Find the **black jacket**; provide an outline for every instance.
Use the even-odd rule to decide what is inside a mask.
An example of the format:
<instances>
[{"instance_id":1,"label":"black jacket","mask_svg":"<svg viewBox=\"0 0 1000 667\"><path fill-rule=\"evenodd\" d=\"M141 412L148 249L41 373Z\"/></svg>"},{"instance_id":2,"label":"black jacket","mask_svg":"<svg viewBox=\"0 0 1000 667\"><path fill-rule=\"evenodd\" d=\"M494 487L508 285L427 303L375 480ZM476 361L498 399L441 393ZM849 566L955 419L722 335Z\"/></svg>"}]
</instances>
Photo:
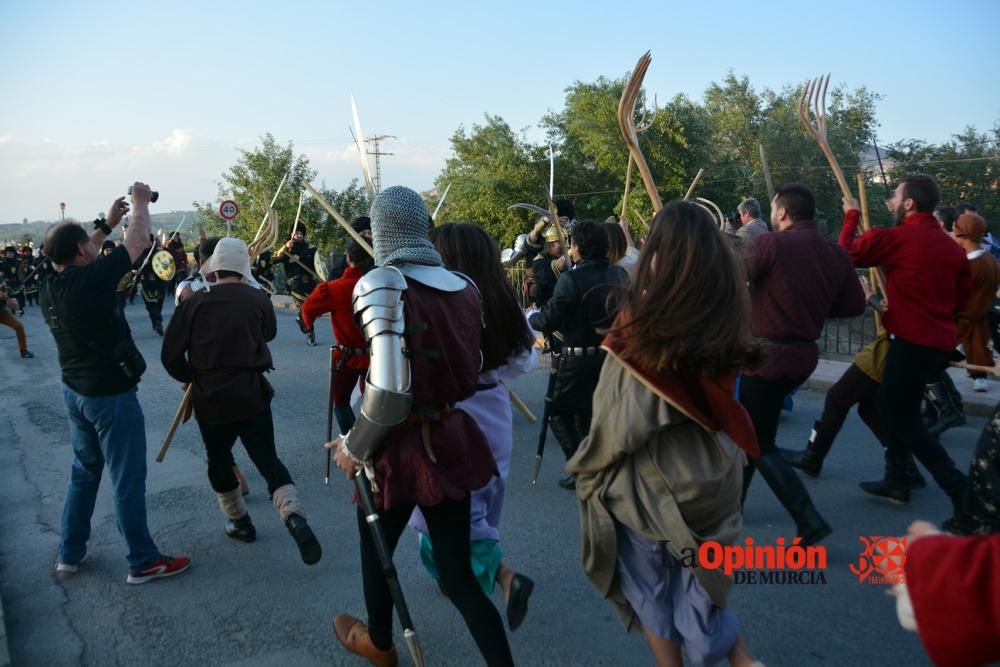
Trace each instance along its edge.
<instances>
[{"instance_id":1,"label":"black jacket","mask_svg":"<svg viewBox=\"0 0 1000 667\"><path fill-rule=\"evenodd\" d=\"M610 264L607 258L583 260L571 270L560 275L552 295L540 312L533 314L530 319L531 327L548 335L557 330L563 334L563 346L574 347L599 346L605 334L597 331L609 328L615 313L609 306L608 297L615 288L627 286L628 276L624 269Z\"/></svg>"}]
</instances>

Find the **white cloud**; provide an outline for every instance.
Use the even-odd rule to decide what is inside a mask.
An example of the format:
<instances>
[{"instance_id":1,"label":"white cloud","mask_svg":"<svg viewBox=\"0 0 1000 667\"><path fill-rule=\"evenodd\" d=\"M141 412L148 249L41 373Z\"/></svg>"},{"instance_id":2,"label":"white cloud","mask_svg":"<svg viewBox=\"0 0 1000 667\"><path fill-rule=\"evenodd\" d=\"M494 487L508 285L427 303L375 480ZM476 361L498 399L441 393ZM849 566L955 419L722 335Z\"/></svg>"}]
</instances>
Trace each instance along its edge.
<instances>
[{"instance_id":1,"label":"white cloud","mask_svg":"<svg viewBox=\"0 0 1000 667\"><path fill-rule=\"evenodd\" d=\"M192 143L192 135L190 131L185 129L174 129L169 136L162 140L148 144L133 146L132 150L138 152L144 152L163 153L173 156L178 156L185 153Z\"/></svg>"}]
</instances>

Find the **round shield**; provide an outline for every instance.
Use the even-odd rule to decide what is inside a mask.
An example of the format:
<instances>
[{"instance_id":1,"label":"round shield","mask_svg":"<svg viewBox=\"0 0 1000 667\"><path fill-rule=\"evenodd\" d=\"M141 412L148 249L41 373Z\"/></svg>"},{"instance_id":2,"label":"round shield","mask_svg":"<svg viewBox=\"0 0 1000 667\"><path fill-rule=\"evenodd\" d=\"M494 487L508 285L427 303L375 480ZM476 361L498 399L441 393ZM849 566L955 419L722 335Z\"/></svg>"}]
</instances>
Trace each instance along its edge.
<instances>
[{"instance_id":1,"label":"round shield","mask_svg":"<svg viewBox=\"0 0 1000 667\"><path fill-rule=\"evenodd\" d=\"M18 281L23 283L32 272L33 268L32 263L30 259L23 259L18 264L16 272Z\"/></svg>"},{"instance_id":2,"label":"round shield","mask_svg":"<svg viewBox=\"0 0 1000 667\"><path fill-rule=\"evenodd\" d=\"M326 282L328 279L328 269L325 260L320 252L314 252L314 268L315 272L321 281Z\"/></svg>"},{"instance_id":3,"label":"round shield","mask_svg":"<svg viewBox=\"0 0 1000 667\"><path fill-rule=\"evenodd\" d=\"M164 281L168 281L172 279L176 271L175 261L169 251L165 250L160 250L154 254L151 260L152 269L156 276Z\"/></svg>"}]
</instances>

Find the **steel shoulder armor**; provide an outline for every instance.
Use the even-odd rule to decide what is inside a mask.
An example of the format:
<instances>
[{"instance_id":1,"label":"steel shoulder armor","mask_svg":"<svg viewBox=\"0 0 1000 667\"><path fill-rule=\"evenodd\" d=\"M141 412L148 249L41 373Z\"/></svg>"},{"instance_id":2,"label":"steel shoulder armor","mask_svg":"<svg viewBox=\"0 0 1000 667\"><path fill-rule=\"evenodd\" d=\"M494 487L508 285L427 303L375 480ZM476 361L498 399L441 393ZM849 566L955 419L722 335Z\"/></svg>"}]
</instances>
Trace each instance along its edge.
<instances>
[{"instance_id":1,"label":"steel shoulder armor","mask_svg":"<svg viewBox=\"0 0 1000 667\"><path fill-rule=\"evenodd\" d=\"M370 459L385 442L392 430L410 414L412 401L410 390L410 366L403 353L403 337L405 329L402 295L407 286L406 279L397 268L373 268L359 280L353 291L353 310L370 348L370 363L361 411L343 444L351 456L362 461Z\"/></svg>"}]
</instances>

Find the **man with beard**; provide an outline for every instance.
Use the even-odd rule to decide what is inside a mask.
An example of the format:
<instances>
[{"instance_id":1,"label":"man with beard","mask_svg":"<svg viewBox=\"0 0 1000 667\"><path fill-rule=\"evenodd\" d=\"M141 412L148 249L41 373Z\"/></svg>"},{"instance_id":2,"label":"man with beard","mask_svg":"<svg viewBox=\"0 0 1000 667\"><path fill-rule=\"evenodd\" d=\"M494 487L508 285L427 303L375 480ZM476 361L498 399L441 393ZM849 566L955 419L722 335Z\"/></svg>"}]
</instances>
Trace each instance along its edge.
<instances>
[{"instance_id":1,"label":"man with beard","mask_svg":"<svg viewBox=\"0 0 1000 667\"><path fill-rule=\"evenodd\" d=\"M761 451L760 459L748 463L744 470L743 493L744 502L756 468L795 522L797 534L805 545L817 543L833 531L815 508L804 485L791 467L782 459L775 442L781 410L786 396L801 385L812 373L818 364L817 339L827 318L856 316L863 313L865 306L864 294L846 253L828 240L819 232L815 218L815 201L811 190L799 184L788 184L777 188L771 207L773 233L759 235L743 247L751 298L751 328L767 355L766 363L741 377L739 400L750 415Z\"/></svg>"},{"instance_id":2,"label":"man with beard","mask_svg":"<svg viewBox=\"0 0 1000 667\"><path fill-rule=\"evenodd\" d=\"M532 328L549 336L558 329L564 336L559 354L553 353L553 362L558 368L550 408L550 426L568 461L574 453L590 429L592 395L597 385L605 354L601 346L604 334L615 314L609 310L608 297L613 288L628 284L628 275L623 268L611 265L608 258L608 236L601 225L587 221L575 224L569 256L576 262L573 269L561 275L552 296L541 310L531 315L529 321ZM575 476L567 474L559 482L560 487L571 490L575 488Z\"/></svg>"},{"instance_id":3,"label":"man with beard","mask_svg":"<svg viewBox=\"0 0 1000 667\"><path fill-rule=\"evenodd\" d=\"M855 267L883 266L886 275L887 307L883 322L890 336L885 368L877 399L879 415L887 434L888 456L884 480L860 483L863 491L901 503L909 502L910 491L905 474L905 451L910 449L958 509L966 479L934 436L927 431L921 418L920 403L924 386L928 378L946 368L956 345L956 317L965 305L972 288L969 264L964 251L949 239L932 214L941 197L935 179L925 175L910 175L901 181L888 205L898 221L897 227L872 229L855 239L860 214L856 201L844 198L845 217L838 243L848 251Z\"/></svg>"},{"instance_id":4,"label":"man with beard","mask_svg":"<svg viewBox=\"0 0 1000 667\"><path fill-rule=\"evenodd\" d=\"M300 309L305 300L316 286L316 282L312 270L316 249L308 245L305 239L306 235L306 228L301 224L296 227L290 240L275 253L273 261L284 265L287 278L287 288L295 303ZM316 346L314 331L305 329L299 318L300 327L306 335L308 345Z\"/></svg>"}]
</instances>

